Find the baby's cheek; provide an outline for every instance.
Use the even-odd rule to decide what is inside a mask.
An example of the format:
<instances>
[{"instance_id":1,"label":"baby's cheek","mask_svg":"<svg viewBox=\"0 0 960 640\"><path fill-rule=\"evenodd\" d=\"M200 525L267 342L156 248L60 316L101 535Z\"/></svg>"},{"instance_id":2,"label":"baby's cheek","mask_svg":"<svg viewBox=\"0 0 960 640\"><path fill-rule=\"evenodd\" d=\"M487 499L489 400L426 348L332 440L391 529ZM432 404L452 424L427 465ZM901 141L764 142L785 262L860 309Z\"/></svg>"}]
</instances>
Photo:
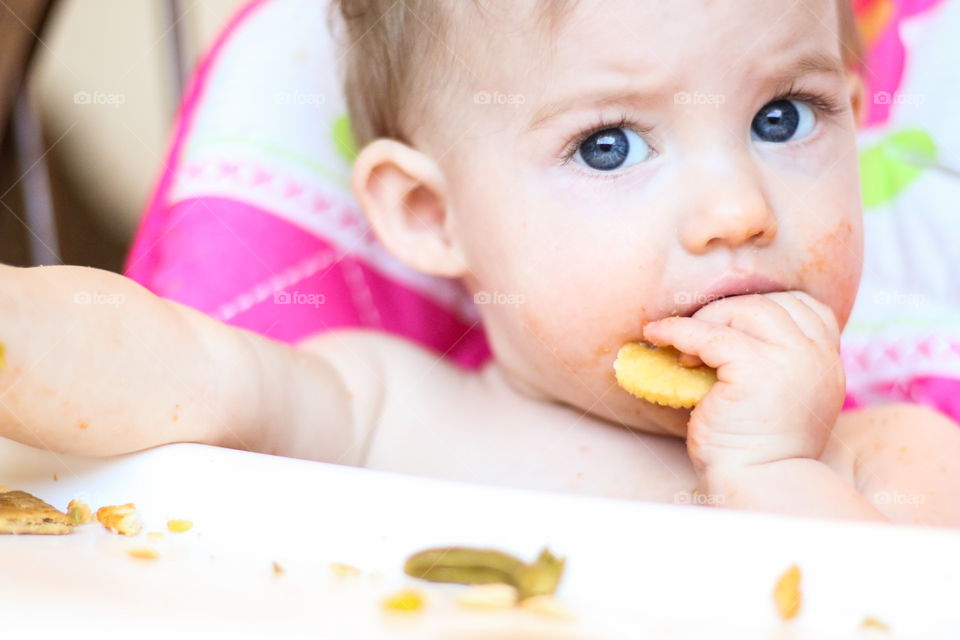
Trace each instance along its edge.
<instances>
[{"instance_id":1,"label":"baby's cheek","mask_svg":"<svg viewBox=\"0 0 960 640\"><path fill-rule=\"evenodd\" d=\"M607 372L619 347L625 342L638 339L642 331L645 307L638 304L638 296L600 291L600 287L595 287L591 294L572 292L562 303L543 306L528 305L523 309L521 317L526 333L535 347L564 369L579 374L598 370Z\"/></svg>"},{"instance_id":2,"label":"baby's cheek","mask_svg":"<svg viewBox=\"0 0 960 640\"><path fill-rule=\"evenodd\" d=\"M845 325L853 305L858 288L862 266L862 239L860 226L848 220L840 223L827 233L814 240L808 248L804 262L800 265L800 280L804 289L829 306L834 310L841 327Z\"/></svg>"}]
</instances>

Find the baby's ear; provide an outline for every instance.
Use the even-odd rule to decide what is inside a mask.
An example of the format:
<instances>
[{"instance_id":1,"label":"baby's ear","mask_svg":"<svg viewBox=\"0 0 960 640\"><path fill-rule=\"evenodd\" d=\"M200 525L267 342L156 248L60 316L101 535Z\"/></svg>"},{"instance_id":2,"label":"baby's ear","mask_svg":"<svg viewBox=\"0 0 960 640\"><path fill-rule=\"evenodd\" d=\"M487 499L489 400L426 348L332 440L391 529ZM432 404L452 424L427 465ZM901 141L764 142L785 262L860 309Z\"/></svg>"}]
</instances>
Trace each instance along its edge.
<instances>
[{"instance_id":1,"label":"baby's ear","mask_svg":"<svg viewBox=\"0 0 960 640\"><path fill-rule=\"evenodd\" d=\"M445 178L437 165L429 156L395 140L382 138L373 141L362 149L355 160L352 179L352 188L374 231L383 245L398 259L421 272L446 277L459 277L467 271L462 252L451 231L452 221Z\"/></svg>"},{"instance_id":2,"label":"baby's ear","mask_svg":"<svg viewBox=\"0 0 960 640\"><path fill-rule=\"evenodd\" d=\"M865 107L865 87L860 74L852 70L848 70L848 90L856 128L860 128L866 116Z\"/></svg>"}]
</instances>

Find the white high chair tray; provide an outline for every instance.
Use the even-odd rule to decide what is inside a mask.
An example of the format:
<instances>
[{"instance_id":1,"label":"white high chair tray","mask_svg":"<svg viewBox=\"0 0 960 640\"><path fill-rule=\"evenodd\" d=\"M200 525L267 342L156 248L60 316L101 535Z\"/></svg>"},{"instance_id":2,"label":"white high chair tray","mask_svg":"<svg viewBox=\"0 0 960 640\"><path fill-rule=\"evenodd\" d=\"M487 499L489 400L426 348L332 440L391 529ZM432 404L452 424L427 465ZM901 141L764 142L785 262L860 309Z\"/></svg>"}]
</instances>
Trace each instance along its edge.
<instances>
[{"instance_id":1,"label":"white high chair tray","mask_svg":"<svg viewBox=\"0 0 960 640\"><path fill-rule=\"evenodd\" d=\"M83 526L68 536L0 536L0 593L4 634L16 629L53 637L56 632L104 637L107 629L129 630L129 637L174 637L171 633L210 637L415 638L484 639L507 638L862 638L960 638L956 599L960 582L960 534L929 528L830 523L803 519L478 486L188 444L171 445L110 460L62 456L0 439L0 484L31 492L62 510L73 497L86 500L92 508L134 501L144 521L144 532L134 539L109 533L99 524ZM531 560L544 545L567 558L567 569L557 596L576 616L575 620L554 619L526 611L471 612L456 606L455 597L464 587L417 582L402 573L404 558L419 549L439 545L474 545L500 548ZM803 604L797 619L780 622L771 599L776 578L793 562L803 570ZM421 586L429 599L417 614L384 614L381 599L403 586ZM164 531L167 519L192 519L194 529L153 542L145 532ZM891 627L890 634L871 635L857 630L865 616L874 616ZM352 564L364 573L351 579L333 575L330 562ZM154 547L160 556L152 560L130 557L128 549Z\"/></svg>"}]
</instances>

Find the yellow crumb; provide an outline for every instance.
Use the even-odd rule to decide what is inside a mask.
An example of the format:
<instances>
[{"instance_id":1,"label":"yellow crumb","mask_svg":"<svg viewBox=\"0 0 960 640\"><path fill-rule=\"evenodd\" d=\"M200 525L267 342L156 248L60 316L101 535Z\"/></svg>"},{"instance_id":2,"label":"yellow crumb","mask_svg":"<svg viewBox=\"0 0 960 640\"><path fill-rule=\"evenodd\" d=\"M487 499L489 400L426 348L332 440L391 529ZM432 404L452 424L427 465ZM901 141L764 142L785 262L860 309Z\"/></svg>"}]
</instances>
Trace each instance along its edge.
<instances>
[{"instance_id":1,"label":"yellow crumb","mask_svg":"<svg viewBox=\"0 0 960 640\"><path fill-rule=\"evenodd\" d=\"M285 571L282 566L278 563L277 562L273 562L272 566L274 575L278 575L276 576L282 575Z\"/></svg>"},{"instance_id":2,"label":"yellow crumb","mask_svg":"<svg viewBox=\"0 0 960 640\"><path fill-rule=\"evenodd\" d=\"M192 521L188 520L167 520L167 526L168 530L173 533L180 533L185 532L191 529L193 525Z\"/></svg>"},{"instance_id":3,"label":"yellow crumb","mask_svg":"<svg viewBox=\"0 0 960 640\"><path fill-rule=\"evenodd\" d=\"M161 540L165 538L165 533L158 531L147 532L147 536L152 540L157 541Z\"/></svg>"},{"instance_id":4,"label":"yellow crumb","mask_svg":"<svg viewBox=\"0 0 960 640\"><path fill-rule=\"evenodd\" d=\"M425 598L422 592L414 588L406 588L384 599L383 606L387 610L393 612L400 612L407 613L419 611L423 608Z\"/></svg>"},{"instance_id":5,"label":"yellow crumb","mask_svg":"<svg viewBox=\"0 0 960 640\"><path fill-rule=\"evenodd\" d=\"M134 548L128 550L128 553L131 557L143 559L155 559L159 557L159 555L155 550L147 548Z\"/></svg>"},{"instance_id":6,"label":"yellow crumb","mask_svg":"<svg viewBox=\"0 0 960 640\"><path fill-rule=\"evenodd\" d=\"M890 627L886 624L873 616L867 616L861 621L860 626L861 629L874 629L884 631L889 631Z\"/></svg>"},{"instance_id":7,"label":"yellow crumb","mask_svg":"<svg viewBox=\"0 0 960 640\"><path fill-rule=\"evenodd\" d=\"M779 578L774 588L773 597L778 613L782 619L787 620L796 616L800 608L802 595L800 589L801 573L798 565L792 565Z\"/></svg>"},{"instance_id":8,"label":"yellow crumb","mask_svg":"<svg viewBox=\"0 0 960 640\"><path fill-rule=\"evenodd\" d=\"M361 575L361 571L357 568L351 565L340 563L330 563L329 567L332 572L339 577L344 578L356 577Z\"/></svg>"}]
</instances>

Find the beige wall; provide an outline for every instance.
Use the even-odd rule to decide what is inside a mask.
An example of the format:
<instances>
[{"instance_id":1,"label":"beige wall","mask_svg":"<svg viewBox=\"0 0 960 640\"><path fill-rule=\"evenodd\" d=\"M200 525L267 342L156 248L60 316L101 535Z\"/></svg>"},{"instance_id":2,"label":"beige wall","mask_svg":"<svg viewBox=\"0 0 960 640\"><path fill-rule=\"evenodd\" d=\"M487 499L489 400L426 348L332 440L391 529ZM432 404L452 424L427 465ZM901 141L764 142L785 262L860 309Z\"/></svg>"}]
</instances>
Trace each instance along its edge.
<instances>
[{"instance_id":1,"label":"beige wall","mask_svg":"<svg viewBox=\"0 0 960 640\"><path fill-rule=\"evenodd\" d=\"M40 104L52 152L74 190L81 194L104 229L120 241L128 239L153 185L168 140L175 104L169 49L171 38L167 28L165 0L62 0L44 37L33 81L35 96ZM182 0L186 53L190 68L227 19L246 0Z\"/></svg>"}]
</instances>

